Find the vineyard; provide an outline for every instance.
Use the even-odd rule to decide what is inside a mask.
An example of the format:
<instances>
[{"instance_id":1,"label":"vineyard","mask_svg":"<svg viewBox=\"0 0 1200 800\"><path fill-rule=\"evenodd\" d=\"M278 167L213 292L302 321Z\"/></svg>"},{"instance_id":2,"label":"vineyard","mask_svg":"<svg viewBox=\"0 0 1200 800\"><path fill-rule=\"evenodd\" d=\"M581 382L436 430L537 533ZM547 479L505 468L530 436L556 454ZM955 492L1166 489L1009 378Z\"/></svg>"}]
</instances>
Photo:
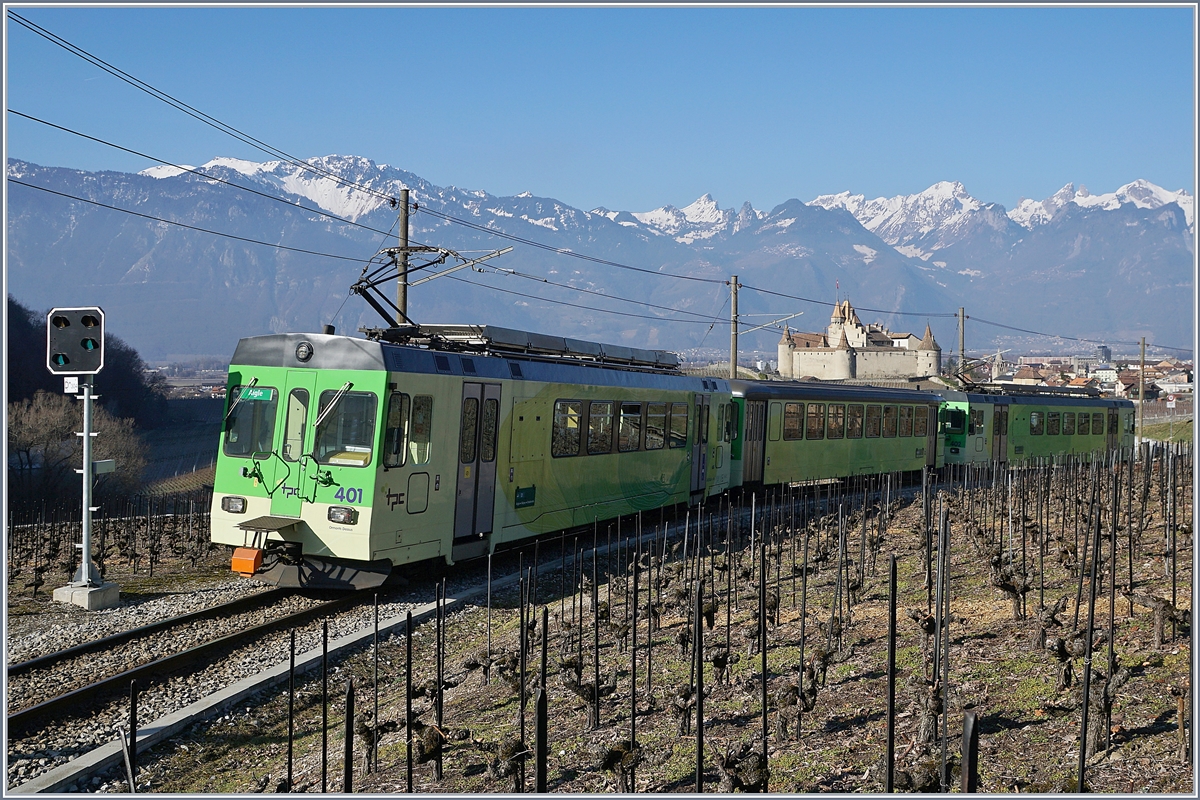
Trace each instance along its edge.
<instances>
[{"instance_id":1,"label":"vineyard","mask_svg":"<svg viewBox=\"0 0 1200 800\"><path fill-rule=\"evenodd\" d=\"M224 560L225 548L212 545L209 540L209 511L212 492L210 488L166 495L140 495L104 502L92 517L93 560L102 575L111 580L140 576L152 579L157 572L187 573L219 556ZM35 600L71 580L80 566L78 543L81 539L81 510L79 501L44 507L9 516L6 543L10 613L22 596Z\"/></svg>"},{"instance_id":2,"label":"vineyard","mask_svg":"<svg viewBox=\"0 0 1200 800\"><path fill-rule=\"evenodd\" d=\"M835 485L790 487L690 511L670 525L658 511L538 543L526 549L519 586L395 637L335 667L325 679L301 675L294 697L294 762L288 763L288 689L157 748L142 761L156 791L207 792L288 790L369 792L606 791L884 791L940 791L967 785L986 792L1075 791L1120 792L1191 792L1192 462L1190 448L1157 448L1132 464L1075 461L997 471L966 468L929 487L902 487L895 476L870 476ZM977 757L961 762L965 719L977 736Z\"/></svg>"}]
</instances>

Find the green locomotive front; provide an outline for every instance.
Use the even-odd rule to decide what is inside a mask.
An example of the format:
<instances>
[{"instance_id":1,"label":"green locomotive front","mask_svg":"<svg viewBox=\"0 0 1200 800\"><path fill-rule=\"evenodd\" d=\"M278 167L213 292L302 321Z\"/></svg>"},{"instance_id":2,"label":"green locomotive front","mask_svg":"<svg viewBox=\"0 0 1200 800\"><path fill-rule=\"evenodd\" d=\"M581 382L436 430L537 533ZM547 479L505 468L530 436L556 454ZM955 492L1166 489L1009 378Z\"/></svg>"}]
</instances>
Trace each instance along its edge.
<instances>
[{"instance_id":1,"label":"green locomotive front","mask_svg":"<svg viewBox=\"0 0 1200 800\"><path fill-rule=\"evenodd\" d=\"M241 339L229 369L227 410L214 483L212 541L235 547L234 570L282 585L372 586L382 582L396 565L441 558L449 562L484 555L504 543L666 505L697 501L729 487L729 388L723 381L679 375L669 354L472 326L425 326L432 334L424 347L321 334L282 334Z\"/></svg>"}]
</instances>

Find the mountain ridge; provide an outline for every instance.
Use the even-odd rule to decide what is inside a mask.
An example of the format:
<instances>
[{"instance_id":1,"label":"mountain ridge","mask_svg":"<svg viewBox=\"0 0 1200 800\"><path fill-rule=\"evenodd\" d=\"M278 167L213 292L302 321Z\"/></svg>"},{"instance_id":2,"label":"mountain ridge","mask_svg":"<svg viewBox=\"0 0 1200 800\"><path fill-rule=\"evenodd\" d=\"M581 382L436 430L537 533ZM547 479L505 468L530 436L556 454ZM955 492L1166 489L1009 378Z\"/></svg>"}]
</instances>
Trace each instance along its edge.
<instances>
[{"instance_id":1,"label":"mountain ridge","mask_svg":"<svg viewBox=\"0 0 1200 800\"><path fill-rule=\"evenodd\" d=\"M284 202L254 196L175 168L153 167L140 173L93 173L8 160L7 174L59 191L221 232L323 253L369 256L385 245L379 233L395 225L396 213L386 200L407 185L420 209L411 216L411 239L464 252L499 248L510 242L448 221L447 216L537 242L549 249L523 247L493 264L516 272L464 272L425 285L413 295L414 310L424 321L468 321L484 312L494 324L684 351L712 344L711 328L727 311L729 274L759 290L742 293L742 313L782 316L781 307L807 308L801 328L824 328L823 309L835 299L834 287L893 328L921 328L925 312L943 344L956 340L950 313L960 305L1017 327L1112 339L1148 334L1164 342L1191 341L1190 285L1194 246L1191 219L1176 199L1192 197L1136 180L1107 195L1091 195L1070 185L1041 203L1043 221L1026 228L999 204L977 201L959 182L939 181L923 194L871 200L847 192L804 201L794 198L763 212L750 205L724 208L709 193L680 208L668 204L648 212L579 209L526 191L512 197L432 183L410 172L360 156L323 156L312 164L379 194L353 192L333 178L307 176L294 164L216 158L195 170L252 187ZM14 186L10 191L10 291L32 306L107 303L106 312L136 329L120 335L151 354L196 352L198 332L219 332L209 354L231 350L241 334L312 329L340 314L341 329L381 324L368 308L344 295L362 266L240 243L97 209ZM665 311L556 289L554 284L695 312L705 316L674 323ZM562 255L560 250L652 271L697 277L703 282L667 280ZM1008 333L976 326L968 334L969 343L990 346ZM747 337L748 346L770 350L778 333L768 330ZM810 298L827 305L811 308L789 298ZM598 305L626 315L602 313Z\"/></svg>"}]
</instances>

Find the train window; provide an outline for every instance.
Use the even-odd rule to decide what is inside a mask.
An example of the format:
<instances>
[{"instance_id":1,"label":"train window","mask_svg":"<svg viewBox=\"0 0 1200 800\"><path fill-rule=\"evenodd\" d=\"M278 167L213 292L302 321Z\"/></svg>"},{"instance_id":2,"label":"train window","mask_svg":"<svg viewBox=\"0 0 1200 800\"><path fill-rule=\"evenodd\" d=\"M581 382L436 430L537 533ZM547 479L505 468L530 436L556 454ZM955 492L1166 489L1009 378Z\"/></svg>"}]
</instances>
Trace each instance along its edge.
<instances>
[{"instance_id":1,"label":"train window","mask_svg":"<svg viewBox=\"0 0 1200 800\"><path fill-rule=\"evenodd\" d=\"M410 410L410 397L404 393L394 391L390 394L385 427L384 446L382 455L384 467L399 467L404 465L406 459L407 449L405 440Z\"/></svg>"},{"instance_id":2,"label":"train window","mask_svg":"<svg viewBox=\"0 0 1200 800\"><path fill-rule=\"evenodd\" d=\"M863 438L864 405L850 405L848 409L847 424L847 428L846 432L847 438L854 439Z\"/></svg>"},{"instance_id":3,"label":"train window","mask_svg":"<svg viewBox=\"0 0 1200 800\"><path fill-rule=\"evenodd\" d=\"M553 457L565 457L579 455L581 439L580 430L582 405L581 401L568 401L560 400L555 402L552 431L551 453Z\"/></svg>"},{"instance_id":4,"label":"train window","mask_svg":"<svg viewBox=\"0 0 1200 800\"><path fill-rule=\"evenodd\" d=\"M494 461L496 457L496 447L498 424L498 400L494 398L484 400L480 445L480 453L481 461L486 463Z\"/></svg>"},{"instance_id":5,"label":"train window","mask_svg":"<svg viewBox=\"0 0 1200 800\"><path fill-rule=\"evenodd\" d=\"M1135 421L1134 414L1128 413L1124 415L1125 424L1124 429L1125 433L1129 434L1134 432L1135 428L1134 420Z\"/></svg>"},{"instance_id":6,"label":"train window","mask_svg":"<svg viewBox=\"0 0 1200 800\"><path fill-rule=\"evenodd\" d=\"M942 421L944 422L946 431L950 433L963 433L966 426L967 414L961 409L948 408L943 411Z\"/></svg>"},{"instance_id":7,"label":"train window","mask_svg":"<svg viewBox=\"0 0 1200 800\"><path fill-rule=\"evenodd\" d=\"M831 404L828 406L827 437L830 439L840 439L844 438L845 432L845 412L846 406L842 404Z\"/></svg>"},{"instance_id":8,"label":"train window","mask_svg":"<svg viewBox=\"0 0 1200 800\"><path fill-rule=\"evenodd\" d=\"M1078 418L1077 435L1090 435L1091 431L1090 421L1091 417L1089 413L1083 412L1078 413Z\"/></svg>"},{"instance_id":9,"label":"train window","mask_svg":"<svg viewBox=\"0 0 1200 800\"><path fill-rule=\"evenodd\" d=\"M1102 412L1092 413L1092 435L1103 435L1105 430L1104 425L1104 415Z\"/></svg>"},{"instance_id":10,"label":"train window","mask_svg":"<svg viewBox=\"0 0 1200 800\"><path fill-rule=\"evenodd\" d=\"M465 398L463 402L460 432L460 462L466 464L474 463L476 456L475 451L476 445L478 418L478 398Z\"/></svg>"},{"instance_id":11,"label":"train window","mask_svg":"<svg viewBox=\"0 0 1200 800\"><path fill-rule=\"evenodd\" d=\"M985 422L985 413L983 409L969 409L969 435L983 435L986 429Z\"/></svg>"},{"instance_id":12,"label":"train window","mask_svg":"<svg viewBox=\"0 0 1200 800\"><path fill-rule=\"evenodd\" d=\"M1030 413L1030 435L1042 435L1044 432L1044 413L1035 411Z\"/></svg>"},{"instance_id":13,"label":"train window","mask_svg":"<svg viewBox=\"0 0 1200 800\"><path fill-rule=\"evenodd\" d=\"M309 400L309 394L307 390L300 388L296 388L289 393L285 423L283 451L282 456L284 460L296 462L301 456L303 449L303 441L308 414Z\"/></svg>"},{"instance_id":14,"label":"train window","mask_svg":"<svg viewBox=\"0 0 1200 800\"><path fill-rule=\"evenodd\" d=\"M1115 413L1109 415L1109 420L1108 433L1111 435L1117 435L1119 432L1119 422L1118 417Z\"/></svg>"},{"instance_id":15,"label":"train window","mask_svg":"<svg viewBox=\"0 0 1200 800\"><path fill-rule=\"evenodd\" d=\"M429 396L414 396L412 404L412 410L411 423L409 427L409 440L408 449L412 464L417 465L423 465L429 462L431 455L431 442L433 397Z\"/></svg>"},{"instance_id":16,"label":"train window","mask_svg":"<svg viewBox=\"0 0 1200 800\"><path fill-rule=\"evenodd\" d=\"M866 406L865 429L866 438L879 438L881 434L881 422L882 410L881 406L873 405Z\"/></svg>"},{"instance_id":17,"label":"train window","mask_svg":"<svg viewBox=\"0 0 1200 800\"><path fill-rule=\"evenodd\" d=\"M725 441L730 442L734 441L737 437L737 406L731 402L727 406Z\"/></svg>"},{"instance_id":18,"label":"train window","mask_svg":"<svg viewBox=\"0 0 1200 800\"><path fill-rule=\"evenodd\" d=\"M895 438L897 435L897 406L883 406L883 418L882 433L884 438Z\"/></svg>"},{"instance_id":19,"label":"train window","mask_svg":"<svg viewBox=\"0 0 1200 800\"><path fill-rule=\"evenodd\" d=\"M374 433L377 399L375 394L367 392L344 392L340 390L328 390L321 393L319 400L318 419L336 397L341 396L316 430L315 456L319 464L365 467L370 463Z\"/></svg>"},{"instance_id":20,"label":"train window","mask_svg":"<svg viewBox=\"0 0 1200 800\"><path fill-rule=\"evenodd\" d=\"M614 405L613 401L592 401L589 406L588 441L587 448L588 454L605 454L612 453Z\"/></svg>"},{"instance_id":21,"label":"train window","mask_svg":"<svg viewBox=\"0 0 1200 800\"><path fill-rule=\"evenodd\" d=\"M697 441L702 444L707 444L709 440L709 434L711 407L707 405L702 408L697 407Z\"/></svg>"},{"instance_id":22,"label":"train window","mask_svg":"<svg viewBox=\"0 0 1200 800\"><path fill-rule=\"evenodd\" d=\"M1075 412L1063 412L1062 427L1062 435L1074 435L1075 431L1075 421L1076 417Z\"/></svg>"},{"instance_id":23,"label":"train window","mask_svg":"<svg viewBox=\"0 0 1200 800\"><path fill-rule=\"evenodd\" d=\"M228 456L250 457L255 453L268 453L273 450L274 430L276 419L278 395L274 388L261 386L249 387L235 386L227 393L232 407L227 413L224 453Z\"/></svg>"},{"instance_id":24,"label":"train window","mask_svg":"<svg viewBox=\"0 0 1200 800\"><path fill-rule=\"evenodd\" d=\"M1000 436L1008 434L1008 410L1006 406L996 406L994 410L994 435Z\"/></svg>"},{"instance_id":25,"label":"train window","mask_svg":"<svg viewBox=\"0 0 1200 800\"><path fill-rule=\"evenodd\" d=\"M786 440L796 440L803 438L803 430L802 430L804 407L802 403L785 403L783 415L783 438Z\"/></svg>"},{"instance_id":26,"label":"train window","mask_svg":"<svg viewBox=\"0 0 1200 800\"><path fill-rule=\"evenodd\" d=\"M667 411L667 403L648 403L647 408L646 435L646 450L653 450L663 449L665 445L665 434ZM725 406L721 405L721 410L725 412Z\"/></svg>"},{"instance_id":27,"label":"train window","mask_svg":"<svg viewBox=\"0 0 1200 800\"><path fill-rule=\"evenodd\" d=\"M688 405L684 403L672 403L670 408L669 427L669 437L668 442L670 448L681 448L686 446L686 440L688 425Z\"/></svg>"},{"instance_id":28,"label":"train window","mask_svg":"<svg viewBox=\"0 0 1200 800\"><path fill-rule=\"evenodd\" d=\"M806 424L806 439L823 439L825 432L825 404L818 404L810 403L807 405Z\"/></svg>"},{"instance_id":29,"label":"train window","mask_svg":"<svg viewBox=\"0 0 1200 800\"><path fill-rule=\"evenodd\" d=\"M919 406L914 409L914 436L921 437L926 437L928 434L928 408Z\"/></svg>"},{"instance_id":30,"label":"train window","mask_svg":"<svg viewBox=\"0 0 1200 800\"><path fill-rule=\"evenodd\" d=\"M1061 428L1061 412L1048 412L1046 422L1046 431L1047 435L1059 435Z\"/></svg>"},{"instance_id":31,"label":"train window","mask_svg":"<svg viewBox=\"0 0 1200 800\"><path fill-rule=\"evenodd\" d=\"M641 443L641 404L633 403L622 403L620 421L618 433L618 449L622 452L630 452L639 450Z\"/></svg>"},{"instance_id":32,"label":"train window","mask_svg":"<svg viewBox=\"0 0 1200 800\"><path fill-rule=\"evenodd\" d=\"M913 425L913 410L911 406L903 406L899 408L899 428L898 432L900 437L911 437Z\"/></svg>"}]
</instances>

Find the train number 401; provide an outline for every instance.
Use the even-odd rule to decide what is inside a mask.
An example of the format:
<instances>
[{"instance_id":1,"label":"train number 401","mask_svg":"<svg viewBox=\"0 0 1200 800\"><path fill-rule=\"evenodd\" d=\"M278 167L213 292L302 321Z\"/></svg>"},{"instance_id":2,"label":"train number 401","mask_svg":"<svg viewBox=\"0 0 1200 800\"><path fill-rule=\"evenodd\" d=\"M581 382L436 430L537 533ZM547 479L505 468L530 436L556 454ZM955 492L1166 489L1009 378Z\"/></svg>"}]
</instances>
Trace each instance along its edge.
<instances>
[{"instance_id":1,"label":"train number 401","mask_svg":"<svg viewBox=\"0 0 1200 800\"><path fill-rule=\"evenodd\" d=\"M363 499L363 489L339 487L334 497L336 500L351 503L361 503Z\"/></svg>"}]
</instances>

